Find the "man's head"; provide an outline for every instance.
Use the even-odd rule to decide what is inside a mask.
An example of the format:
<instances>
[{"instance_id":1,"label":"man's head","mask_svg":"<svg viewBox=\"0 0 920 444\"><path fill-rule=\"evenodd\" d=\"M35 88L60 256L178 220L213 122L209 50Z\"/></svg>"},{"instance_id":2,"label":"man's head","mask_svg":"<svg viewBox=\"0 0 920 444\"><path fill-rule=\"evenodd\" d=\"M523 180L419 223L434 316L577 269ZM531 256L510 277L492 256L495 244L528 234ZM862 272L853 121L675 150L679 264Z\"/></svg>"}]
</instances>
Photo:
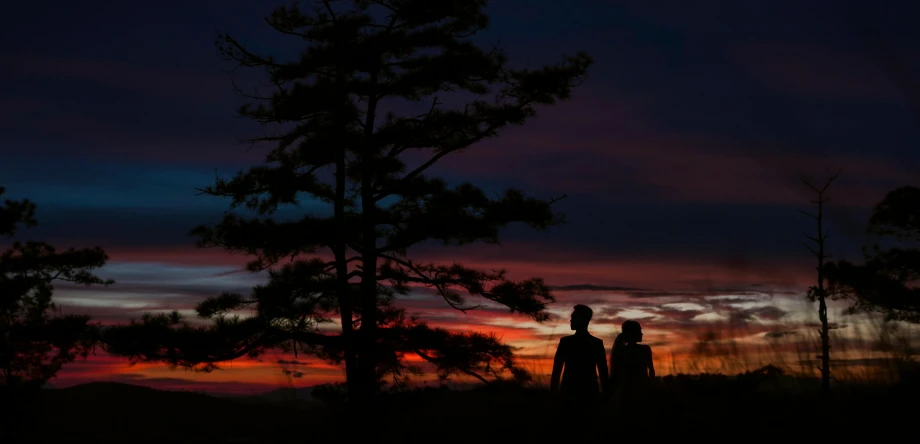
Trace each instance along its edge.
<instances>
[{"instance_id":1,"label":"man's head","mask_svg":"<svg viewBox=\"0 0 920 444\"><path fill-rule=\"evenodd\" d=\"M579 304L575 306L571 316L570 324L571 330L586 330L590 321L593 316L593 310L585 305Z\"/></svg>"}]
</instances>

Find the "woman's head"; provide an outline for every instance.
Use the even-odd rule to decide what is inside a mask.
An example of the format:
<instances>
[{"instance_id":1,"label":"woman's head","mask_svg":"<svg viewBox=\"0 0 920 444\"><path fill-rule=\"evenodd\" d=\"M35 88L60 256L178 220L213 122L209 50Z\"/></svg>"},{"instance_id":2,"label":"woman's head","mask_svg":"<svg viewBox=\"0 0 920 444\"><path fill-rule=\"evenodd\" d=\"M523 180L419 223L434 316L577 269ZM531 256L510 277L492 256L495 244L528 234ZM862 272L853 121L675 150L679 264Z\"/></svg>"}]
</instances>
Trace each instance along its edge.
<instances>
[{"instance_id":1,"label":"woman's head","mask_svg":"<svg viewBox=\"0 0 920 444\"><path fill-rule=\"evenodd\" d=\"M622 325L622 335L626 342L634 343L638 343L642 341L643 336L640 325L637 321L631 320L626 320Z\"/></svg>"}]
</instances>

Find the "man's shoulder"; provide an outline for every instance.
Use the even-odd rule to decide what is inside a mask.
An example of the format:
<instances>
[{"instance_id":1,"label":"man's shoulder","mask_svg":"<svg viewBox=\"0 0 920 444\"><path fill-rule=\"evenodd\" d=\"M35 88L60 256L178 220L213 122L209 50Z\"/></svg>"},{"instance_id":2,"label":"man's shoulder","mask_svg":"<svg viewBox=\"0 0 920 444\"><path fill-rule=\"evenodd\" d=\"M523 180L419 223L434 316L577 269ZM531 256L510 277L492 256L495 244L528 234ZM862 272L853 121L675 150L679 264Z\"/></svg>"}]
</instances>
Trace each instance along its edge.
<instances>
[{"instance_id":1,"label":"man's shoulder","mask_svg":"<svg viewBox=\"0 0 920 444\"><path fill-rule=\"evenodd\" d=\"M597 337L590 334L589 333L588 337L594 344L603 346L603 341L602 339Z\"/></svg>"},{"instance_id":2,"label":"man's shoulder","mask_svg":"<svg viewBox=\"0 0 920 444\"><path fill-rule=\"evenodd\" d=\"M593 344L599 345L603 346L603 340L590 334L585 335L571 334L573 335L564 336L560 338L560 343L567 343L575 341L585 341L586 338Z\"/></svg>"}]
</instances>

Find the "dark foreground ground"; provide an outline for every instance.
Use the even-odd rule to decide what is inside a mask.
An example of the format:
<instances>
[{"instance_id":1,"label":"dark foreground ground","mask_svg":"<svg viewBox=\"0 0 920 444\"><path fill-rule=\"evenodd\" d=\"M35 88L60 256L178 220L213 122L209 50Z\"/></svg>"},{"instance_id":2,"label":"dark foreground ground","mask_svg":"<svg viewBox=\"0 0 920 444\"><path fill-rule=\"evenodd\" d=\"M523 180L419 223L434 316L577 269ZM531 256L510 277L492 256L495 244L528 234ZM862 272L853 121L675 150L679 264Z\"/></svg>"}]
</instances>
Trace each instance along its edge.
<instances>
[{"instance_id":1,"label":"dark foreground ground","mask_svg":"<svg viewBox=\"0 0 920 444\"><path fill-rule=\"evenodd\" d=\"M816 396L812 386L780 389L721 380L672 382L663 380L644 403L617 410L606 403L584 412L575 412L549 400L545 390L506 387L465 391L431 390L385 396L371 414L357 412L345 405L282 405L218 398L194 393L161 391L138 386L110 383L94 383L69 388L44 390L37 399L16 401L13 412L4 414L7 429L0 443L51 442L202 442L206 443L341 442L461 442L615 442L625 440L656 442L673 439L744 442L815 439L873 440L915 436L920 429L917 390L906 386L840 386L829 401Z\"/></svg>"}]
</instances>

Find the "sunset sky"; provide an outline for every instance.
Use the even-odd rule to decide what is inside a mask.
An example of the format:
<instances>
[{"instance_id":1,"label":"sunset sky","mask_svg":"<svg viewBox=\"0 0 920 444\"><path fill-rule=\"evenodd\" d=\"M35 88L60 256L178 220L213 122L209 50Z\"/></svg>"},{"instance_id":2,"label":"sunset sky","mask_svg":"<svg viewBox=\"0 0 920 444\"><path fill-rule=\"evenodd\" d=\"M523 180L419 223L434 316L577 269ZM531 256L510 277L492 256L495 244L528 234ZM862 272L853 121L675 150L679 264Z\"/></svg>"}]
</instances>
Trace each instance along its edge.
<instances>
[{"instance_id":1,"label":"sunset sky","mask_svg":"<svg viewBox=\"0 0 920 444\"><path fill-rule=\"evenodd\" d=\"M471 180L492 191L515 186L539 197L569 196L557 204L568 223L543 233L511 226L502 245L419 249L416 257L507 269L510 278L542 277L556 289L555 319L540 325L495 307L463 315L424 292L415 293L402 304L437 325L460 330L493 331L502 335L538 373L545 373L560 334L569 334L567 317L575 303L587 303L596 310L591 329L609 347L623 319L640 320L661 373L694 370L691 350L706 331L716 329L723 339L733 337L754 364L797 360L800 353L812 360L816 311L803 297L815 271L801 233L814 231L813 221L800 213L813 197L799 178L823 179L826 170L842 168L840 179L833 185L827 223L831 255L857 260L871 208L892 187L918 183L920 131L912 106L884 68L886 58L869 46L863 32L876 33L920 80L920 34L912 27L920 5L891 1L784 0L718 1L502 0L489 7L491 30L476 38L485 43L500 40L515 63L538 66L583 49L597 60L572 100L542 110L532 122L442 161L435 170L451 182ZM226 32L262 51L288 44L261 21L280 2L198 1L67 2L58 0L7 4L0 22L0 181L11 198L28 198L37 203L39 226L22 234L61 247L102 245L112 259L98 274L118 281L111 289L60 287L55 297L67 313L88 313L104 323L118 323L146 312L178 310L194 318L194 303L227 290L246 292L265 278L239 271L247 258L209 249L198 250L188 232L194 225L218 221L227 202L194 191L262 160L262 153L236 141L260 130L253 124L235 117L230 68L213 46L216 31ZM68 366L52 383L59 387L98 379L224 392L274 389L287 383L278 357L230 362L223 371L201 375L149 364L135 366L101 353ZM840 303L830 313L849 363L871 362L867 343L854 338L869 328L865 319L839 317ZM341 370L309 357L298 357L299 387L343 378Z\"/></svg>"}]
</instances>

